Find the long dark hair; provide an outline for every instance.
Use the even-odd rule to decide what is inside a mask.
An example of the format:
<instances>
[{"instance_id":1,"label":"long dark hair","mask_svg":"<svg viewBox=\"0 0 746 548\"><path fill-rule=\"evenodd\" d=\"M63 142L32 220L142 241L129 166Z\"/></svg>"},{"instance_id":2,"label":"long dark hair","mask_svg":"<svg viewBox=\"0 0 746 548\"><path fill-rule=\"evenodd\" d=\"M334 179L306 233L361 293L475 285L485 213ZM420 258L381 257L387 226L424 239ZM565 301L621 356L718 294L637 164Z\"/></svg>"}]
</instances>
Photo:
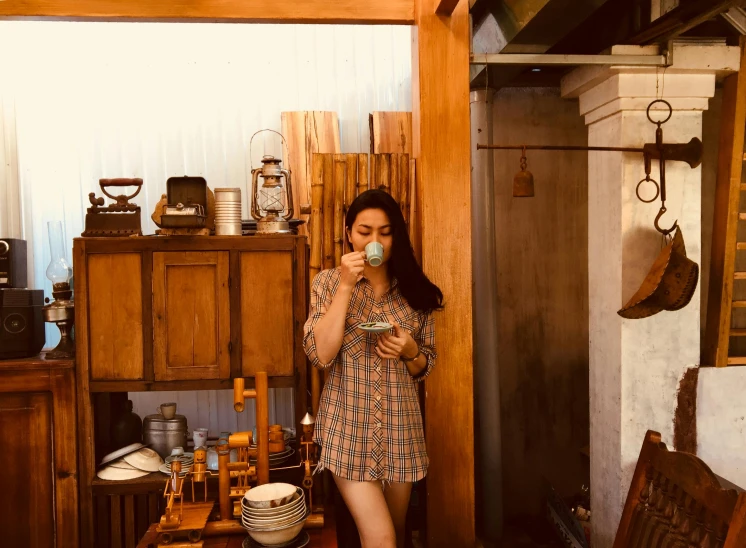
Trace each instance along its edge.
<instances>
[{"instance_id":1,"label":"long dark hair","mask_svg":"<svg viewBox=\"0 0 746 548\"><path fill-rule=\"evenodd\" d=\"M367 209L380 209L387 215L392 229L392 248L388 263L389 275L398 281L399 291L413 309L423 312L429 312L443 308L443 295L441 290L433 283L427 277L416 260L408 233L406 224L399 206L395 200L386 192L376 189L371 189L360 194L351 204L346 214L345 223L347 230L351 231L354 222L360 212Z\"/></svg>"}]
</instances>

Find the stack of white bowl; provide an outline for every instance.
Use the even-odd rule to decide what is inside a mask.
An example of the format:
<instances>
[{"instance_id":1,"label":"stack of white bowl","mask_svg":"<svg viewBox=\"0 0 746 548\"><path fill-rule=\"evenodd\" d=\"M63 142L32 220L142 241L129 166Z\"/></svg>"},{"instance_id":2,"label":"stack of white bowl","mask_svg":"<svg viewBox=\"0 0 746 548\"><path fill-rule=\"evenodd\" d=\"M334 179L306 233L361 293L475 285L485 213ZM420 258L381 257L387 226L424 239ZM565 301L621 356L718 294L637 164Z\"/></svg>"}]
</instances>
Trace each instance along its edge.
<instances>
[{"instance_id":1,"label":"stack of white bowl","mask_svg":"<svg viewBox=\"0 0 746 548\"><path fill-rule=\"evenodd\" d=\"M252 538L258 543L265 546L282 546L292 541L301 533L308 514L303 489L290 484L282 483L269 483L248 490L241 502L242 510L242 524Z\"/></svg>"},{"instance_id":2,"label":"stack of white bowl","mask_svg":"<svg viewBox=\"0 0 746 548\"><path fill-rule=\"evenodd\" d=\"M158 471L163 461L158 453L140 443L135 443L107 455L102 461L103 466L97 473L98 477L106 480L121 481L139 478L149 474L149 473Z\"/></svg>"},{"instance_id":3,"label":"stack of white bowl","mask_svg":"<svg viewBox=\"0 0 746 548\"><path fill-rule=\"evenodd\" d=\"M241 212L241 188L216 188L214 192L215 196L215 235L242 235Z\"/></svg>"}]
</instances>

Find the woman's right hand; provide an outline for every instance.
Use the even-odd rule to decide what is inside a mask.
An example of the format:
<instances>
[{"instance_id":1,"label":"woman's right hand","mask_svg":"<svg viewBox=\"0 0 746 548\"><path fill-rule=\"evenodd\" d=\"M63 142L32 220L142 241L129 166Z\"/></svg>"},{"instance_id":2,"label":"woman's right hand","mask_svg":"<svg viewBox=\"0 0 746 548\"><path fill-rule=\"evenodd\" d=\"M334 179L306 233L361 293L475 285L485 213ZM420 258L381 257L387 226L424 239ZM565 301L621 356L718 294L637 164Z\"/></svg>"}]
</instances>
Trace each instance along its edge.
<instances>
[{"instance_id":1,"label":"woman's right hand","mask_svg":"<svg viewBox=\"0 0 746 548\"><path fill-rule=\"evenodd\" d=\"M365 264L365 252L352 252L341 256L341 265L340 284L352 288L362 277Z\"/></svg>"}]
</instances>

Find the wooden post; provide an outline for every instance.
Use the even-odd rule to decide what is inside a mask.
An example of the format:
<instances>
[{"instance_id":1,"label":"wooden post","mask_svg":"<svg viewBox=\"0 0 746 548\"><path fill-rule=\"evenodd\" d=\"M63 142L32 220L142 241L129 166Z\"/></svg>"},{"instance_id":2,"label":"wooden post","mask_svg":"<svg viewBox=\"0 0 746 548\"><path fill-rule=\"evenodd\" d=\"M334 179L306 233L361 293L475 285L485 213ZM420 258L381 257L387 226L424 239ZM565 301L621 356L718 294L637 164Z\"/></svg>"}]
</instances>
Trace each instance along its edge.
<instances>
[{"instance_id":1,"label":"wooden post","mask_svg":"<svg viewBox=\"0 0 746 548\"><path fill-rule=\"evenodd\" d=\"M409 202L410 198L410 170L409 166L410 158L410 154L401 154L399 157L399 161L397 167L400 186L399 203L405 222L409 223L409 210L410 206Z\"/></svg>"},{"instance_id":2,"label":"wooden post","mask_svg":"<svg viewBox=\"0 0 746 548\"><path fill-rule=\"evenodd\" d=\"M309 283L312 284L314 278L320 272L322 264L322 232L323 220L322 216L323 198L323 174L324 162L322 154L313 154L313 161L312 200L311 223L310 231L311 237L310 246Z\"/></svg>"},{"instance_id":3,"label":"wooden post","mask_svg":"<svg viewBox=\"0 0 746 548\"><path fill-rule=\"evenodd\" d=\"M399 158L401 154L393 153L390 156L389 172L390 188L390 194L398 203L400 199Z\"/></svg>"},{"instance_id":4,"label":"wooden post","mask_svg":"<svg viewBox=\"0 0 746 548\"><path fill-rule=\"evenodd\" d=\"M268 377L266 372L257 372L255 376L256 404L257 451L257 484L261 485L269 483L269 429L268 398Z\"/></svg>"},{"instance_id":5,"label":"wooden post","mask_svg":"<svg viewBox=\"0 0 746 548\"><path fill-rule=\"evenodd\" d=\"M741 37L741 71L727 77L724 83L716 186L711 254L708 303L703 364L720 367L728 365L734 278L736 259L739 206L741 197L741 179L744 157L744 134L746 127L746 38Z\"/></svg>"},{"instance_id":6,"label":"wooden post","mask_svg":"<svg viewBox=\"0 0 746 548\"><path fill-rule=\"evenodd\" d=\"M369 157L366 153L362 153L358 155L358 167L357 190L358 195L364 191L368 190L369 179L368 170L368 161Z\"/></svg>"},{"instance_id":7,"label":"wooden post","mask_svg":"<svg viewBox=\"0 0 746 548\"><path fill-rule=\"evenodd\" d=\"M470 172L469 54L469 2L459 2L450 18L435 15L439 0L419 0L415 5L416 28L413 35L412 67L413 99L413 150L417 163L417 193L422 205L421 214L423 266L426 274L444 291L446 310L436 314L436 344L439 354L438 364L426 381L426 437L430 466L427 478L427 501L428 547L474 546L475 540L472 311ZM446 425L458 425L459 439L455 442Z\"/></svg>"}]
</instances>

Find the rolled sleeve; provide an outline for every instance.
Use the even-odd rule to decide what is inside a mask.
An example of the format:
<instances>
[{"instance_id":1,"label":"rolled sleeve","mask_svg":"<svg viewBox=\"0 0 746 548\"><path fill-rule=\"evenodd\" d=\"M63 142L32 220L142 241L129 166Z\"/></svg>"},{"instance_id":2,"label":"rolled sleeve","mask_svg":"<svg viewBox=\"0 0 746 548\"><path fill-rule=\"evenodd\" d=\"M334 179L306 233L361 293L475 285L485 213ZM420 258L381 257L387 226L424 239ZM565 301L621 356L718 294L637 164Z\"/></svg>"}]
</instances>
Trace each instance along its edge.
<instances>
[{"instance_id":1,"label":"rolled sleeve","mask_svg":"<svg viewBox=\"0 0 746 548\"><path fill-rule=\"evenodd\" d=\"M432 313L423 314L420 328L415 334L413 338L417 343L420 351L426 358L426 365L423 371L412 379L416 382L422 382L431 372L434 367L437 356L435 345L435 322Z\"/></svg>"},{"instance_id":2,"label":"rolled sleeve","mask_svg":"<svg viewBox=\"0 0 746 548\"><path fill-rule=\"evenodd\" d=\"M325 369L331 366L334 362L335 358L326 363L321 363L318 357L317 353L314 329L319 320L323 318L331 302L331 294L328 287L328 283L330 270L325 270L316 275L312 284L310 299L310 309L309 316L304 326L304 335L303 342L304 350L313 367L320 369Z\"/></svg>"}]
</instances>

